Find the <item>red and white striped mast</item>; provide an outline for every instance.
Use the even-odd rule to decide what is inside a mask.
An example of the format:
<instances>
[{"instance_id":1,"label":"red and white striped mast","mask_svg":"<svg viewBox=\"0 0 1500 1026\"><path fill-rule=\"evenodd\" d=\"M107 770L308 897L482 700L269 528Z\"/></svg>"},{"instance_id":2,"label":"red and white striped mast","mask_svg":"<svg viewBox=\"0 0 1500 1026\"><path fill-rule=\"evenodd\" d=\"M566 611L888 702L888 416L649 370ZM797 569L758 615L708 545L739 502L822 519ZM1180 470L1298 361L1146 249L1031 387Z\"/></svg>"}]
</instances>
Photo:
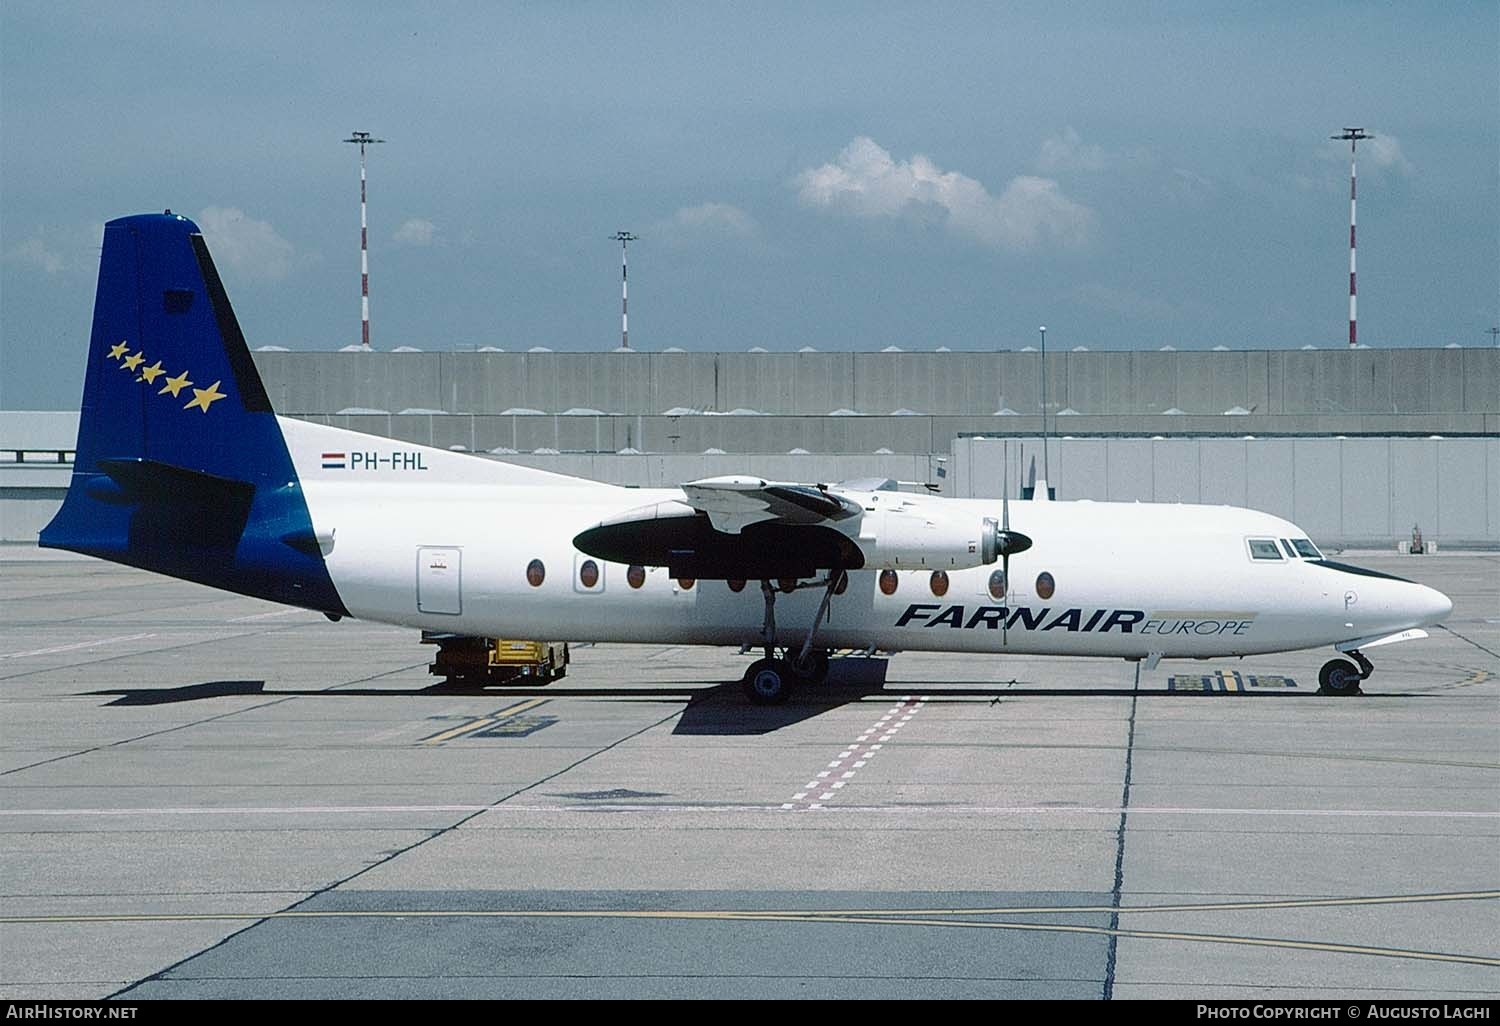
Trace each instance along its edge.
<instances>
[{"instance_id":1,"label":"red and white striped mast","mask_svg":"<svg viewBox=\"0 0 1500 1026\"><path fill-rule=\"evenodd\" d=\"M621 242L622 251L622 349L629 349L628 338L628 277L626 252L629 242L638 240L638 236L626 231L619 231L610 239Z\"/></svg>"},{"instance_id":2,"label":"red and white striped mast","mask_svg":"<svg viewBox=\"0 0 1500 1026\"><path fill-rule=\"evenodd\" d=\"M368 286L368 277L366 191L366 146L372 144L385 143L383 139L373 138L370 132L355 131L344 142L358 144L360 149L360 209L361 231L361 278L362 344L367 350L370 346Z\"/></svg>"},{"instance_id":3,"label":"red and white striped mast","mask_svg":"<svg viewBox=\"0 0 1500 1026\"><path fill-rule=\"evenodd\" d=\"M1356 306L1356 174L1355 151L1357 142L1374 138L1373 134L1366 133L1362 128L1345 127L1342 134L1330 137L1335 140L1349 141L1351 149L1350 231L1349 294L1349 347L1353 348L1357 346Z\"/></svg>"}]
</instances>

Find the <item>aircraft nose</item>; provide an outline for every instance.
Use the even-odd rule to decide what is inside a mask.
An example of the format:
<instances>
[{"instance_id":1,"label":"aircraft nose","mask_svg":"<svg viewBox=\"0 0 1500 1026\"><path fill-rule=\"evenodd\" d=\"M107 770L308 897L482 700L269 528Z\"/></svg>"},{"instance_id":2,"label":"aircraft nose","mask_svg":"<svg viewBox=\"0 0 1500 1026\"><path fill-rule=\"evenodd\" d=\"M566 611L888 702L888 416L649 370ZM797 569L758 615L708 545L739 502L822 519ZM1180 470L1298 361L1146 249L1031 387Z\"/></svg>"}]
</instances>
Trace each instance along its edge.
<instances>
[{"instance_id":1,"label":"aircraft nose","mask_svg":"<svg viewBox=\"0 0 1500 1026\"><path fill-rule=\"evenodd\" d=\"M1419 623L1424 626L1436 624L1445 619L1452 612L1453 606L1449 597L1433 588L1421 585L1413 585L1414 593L1408 600Z\"/></svg>"}]
</instances>

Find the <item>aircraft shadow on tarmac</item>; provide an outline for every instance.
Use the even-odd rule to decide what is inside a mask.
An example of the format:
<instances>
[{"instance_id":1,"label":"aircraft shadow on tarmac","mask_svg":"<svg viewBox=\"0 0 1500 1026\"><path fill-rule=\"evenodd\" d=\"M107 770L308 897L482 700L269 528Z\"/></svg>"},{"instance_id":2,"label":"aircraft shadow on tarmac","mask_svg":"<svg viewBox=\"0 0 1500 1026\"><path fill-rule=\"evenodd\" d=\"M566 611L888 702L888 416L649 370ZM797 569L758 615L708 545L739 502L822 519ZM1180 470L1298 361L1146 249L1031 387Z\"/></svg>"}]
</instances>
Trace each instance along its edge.
<instances>
[{"instance_id":1,"label":"aircraft shadow on tarmac","mask_svg":"<svg viewBox=\"0 0 1500 1026\"><path fill-rule=\"evenodd\" d=\"M1254 697L1262 700L1308 698L1320 692L1305 688L1260 692L1173 690L1162 687L1040 687L1019 682L945 681L939 686L921 682L886 682L884 662L873 660L840 668L838 660L827 684L804 687L782 705L754 706L743 696L739 683L686 682L676 687L457 687L439 683L413 691L387 688L267 689L265 680L222 680L172 687L105 690L82 693L90 697L113 697L108 706L132 707L175 704L231 697L286 698L367 698L476 697L510 699L547 698L595 698L621 702L684 703L683 712L672 732L681 735L763 735L869 698L894 698L904 693L920 693L930 701L991 699L991 704L1023 697L1205 698Z\"/></svg>"}]
</instances>

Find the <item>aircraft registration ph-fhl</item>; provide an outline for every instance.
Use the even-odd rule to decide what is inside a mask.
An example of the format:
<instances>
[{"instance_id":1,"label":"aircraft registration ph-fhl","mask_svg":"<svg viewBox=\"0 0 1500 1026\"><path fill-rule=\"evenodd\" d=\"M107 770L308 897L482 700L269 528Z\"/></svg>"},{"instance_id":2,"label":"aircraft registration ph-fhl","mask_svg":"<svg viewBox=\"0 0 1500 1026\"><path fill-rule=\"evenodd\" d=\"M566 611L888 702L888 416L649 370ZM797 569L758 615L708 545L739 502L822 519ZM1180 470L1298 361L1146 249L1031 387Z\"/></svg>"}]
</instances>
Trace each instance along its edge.
<instances>
[{"instance_id":1,"label":"aircraft registration ph-fhl","mask_svg":"<svg viewBox=\"0 0 1500 1026\"><path fill-rule=\"evenodd\" d=\"M1453 608L1447 597L1425 585L1327 560L1297 526L1274 515L1233 507L1080 501L954 499L885 489L874 483L793 484L735 475L653 490L620 487L276 416L200 232L190 220L167 212L112 220L105 228L76 459L67 496L40 543L279 603L457 636L733 646L764 651L743 678L752 702L778 702L798 683L822 678L833 650L948 651L1125 658L1226 657L1333 646L1339 653L1319 674L1325 692L1355 693L1372 668L1363 650L1420 637Z\"/></svg>"}]
</instances>

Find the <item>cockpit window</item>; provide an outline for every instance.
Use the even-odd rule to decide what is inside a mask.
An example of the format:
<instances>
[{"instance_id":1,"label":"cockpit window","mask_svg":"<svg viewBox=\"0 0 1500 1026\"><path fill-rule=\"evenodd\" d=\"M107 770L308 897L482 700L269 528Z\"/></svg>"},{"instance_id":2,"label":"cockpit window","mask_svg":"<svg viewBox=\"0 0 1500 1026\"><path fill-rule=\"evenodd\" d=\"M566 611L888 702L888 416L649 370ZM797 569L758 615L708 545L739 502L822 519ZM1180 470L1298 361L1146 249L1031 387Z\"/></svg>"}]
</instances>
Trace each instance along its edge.
<instances>
[{"instance_id":1,"label":"cockpit window","mask_svg":"<svg viewBox=\"0 0 1500 1026\"><path fill-rule=\"evenodd\" d=\"M1322 559L1322 554L1309 539L1296 539L1292 542L1298 554L1305 558L1314 559Z\"/></svg>"},{"instance_id":2,"label":"cockpit window","mask_svg":"<svg viewBox=\"0 0 1500 1026\"><path fill-rule=\"evenodd\" d=\"M1297 559L1297 554L1292 544L1287 538L1280 539L1282 547L1289 559Z\"/></svg>"},{"instance_id":3,"label":"cockpit window","mask_svg":"<svg viewBox=\"0 0 1500 1026\"><path fill-rule=\"evenodd\" d=\"M1253 560L1281 561L1283 557L1274 539L1264 538L1254 538L1248 540L1249 550Z\"/></svg>"}]
</instances>

